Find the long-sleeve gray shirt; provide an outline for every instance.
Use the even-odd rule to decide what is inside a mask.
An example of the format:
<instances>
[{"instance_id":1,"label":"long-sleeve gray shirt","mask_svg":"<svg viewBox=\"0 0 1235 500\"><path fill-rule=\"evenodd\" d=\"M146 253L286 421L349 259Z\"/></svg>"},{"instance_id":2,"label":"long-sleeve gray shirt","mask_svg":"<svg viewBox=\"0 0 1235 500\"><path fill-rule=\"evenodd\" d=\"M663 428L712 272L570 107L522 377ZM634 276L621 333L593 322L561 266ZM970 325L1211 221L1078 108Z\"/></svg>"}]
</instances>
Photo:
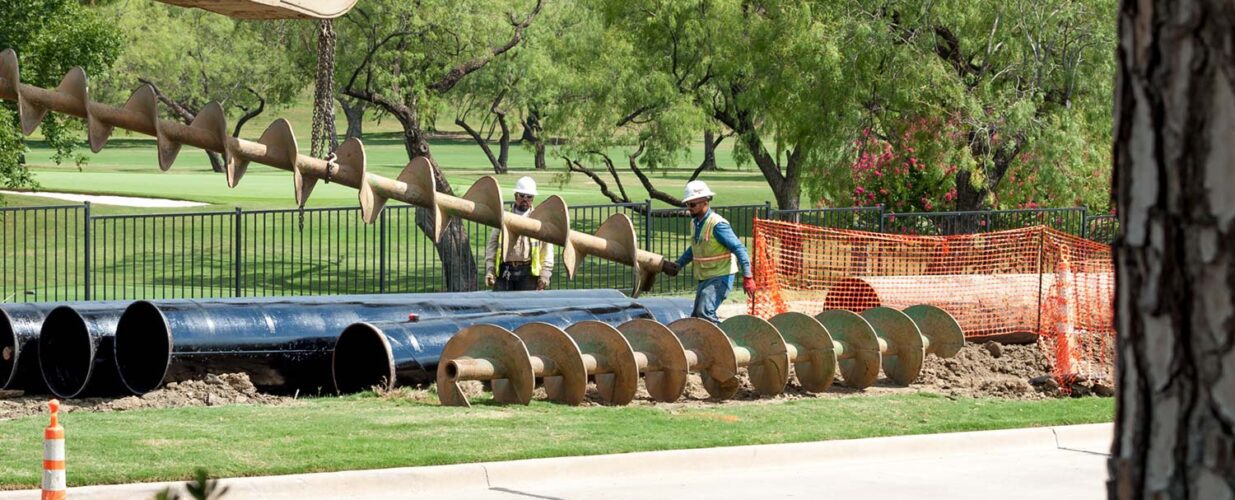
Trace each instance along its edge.
<instances>
[{"instance_id":1,"label":"long-sleeve gray shirt","mask_svg":"<svg viewBox=\"0 0 1235 500\"><path fill-rule=\"evenodd\" d=\"M531 243L527 237L520 236L516 240L514 247L508 252L504 252L503 261L510 262L531 261ZM497 263L495 262L498 246L499 232L495 229L491 233L486 245L485 256L485 275L496 274ZM549 282L555 263L553 245L543 242L539 242L542 261L542 268L540 272L539 279ZM525 212L512 211L519 215L530 215L532 208Z\"/></svg>"}]
</instances>

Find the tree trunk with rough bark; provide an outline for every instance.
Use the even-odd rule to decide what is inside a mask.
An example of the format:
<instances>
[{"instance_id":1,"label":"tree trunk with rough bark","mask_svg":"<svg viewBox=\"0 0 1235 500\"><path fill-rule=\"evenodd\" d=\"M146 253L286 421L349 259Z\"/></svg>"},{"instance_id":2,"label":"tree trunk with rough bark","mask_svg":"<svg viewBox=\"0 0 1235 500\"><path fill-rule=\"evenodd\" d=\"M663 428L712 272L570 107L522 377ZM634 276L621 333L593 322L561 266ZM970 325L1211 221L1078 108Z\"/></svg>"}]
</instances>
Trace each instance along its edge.
<instances>
[{"instance_id":1,"label":"tree trunk with rough bark","mask_svg":"<svg viewBox=\"0 0 1235 500\"><path fill-rule=\"evenodd\" d=\"M347 120L347 126L345 139L358 138L363 138L363 120L368 107L368 104L361 100L357 99L338 99L340 105L343 110Z\"/></svg>"},{"instance_id":2,"label":"tree trunk with rough bark","mask_svg":"<svg viewBox=\"0 0 1235 500\"><path fill-rule=\"evenodd\" d=\"M972 211L981 210L985 204L985 191L973 186L972 182L972 172L968 171L958 171L955 175L956 197L954 210L959 211Z\"/></svg>"},{"instance_id":3,"label":"tree trunk with rough bark","mask_svg":"<svg viewBox=\"0 0 1235 500\"><path fill-rule=\"evenodd\" d=\"M1116 242L1117 285L1116 310L1118 331L1116 436L1109 462L1109 498L1235 498L1235 294L1235 106L1235 8L1228 0L1127 0L1120 8L1113 188L1123 233Z\"/></svg>"},{"instance_id":4,"label":"tree trunk with rough bark","mask_svg":"<svg viewBox=\"0 0 1235 500\"><path fill-rule=\"evenodd\" d=\"M710 129L704 130L704 158L697 170L704 171L713 171L717 169L716 156L716 149L719 141L714 140L714 132Z\"/></svg>"},{"instance_id":5,"label":"tree trunk with rough bark","mask_svg":"<svg viewBox=\"0 0 1235 500\"><path fill-rule=\"evenodd\" d=\"M452 218L436 246L436 250L443 267L443 272L447 291L470 291L477 290L477 265L466 231L460 220ZM441 170L430 154L430 145L427 137L420 128L418 123L404 122L404 141L409 160L423 155L429 158L434 170L437 191L454 195L453 189L442 174ZM431 213L426 209L418 207L416 211L416 225L427 235L433 235L433 221Z\"/></svg>"},{"instance_id":6,"label":"tree trunk with rough bark","mask_svg":"<svg viewBox=\"0 0 1235 500\"><path fill-rule=\"evenodd\" d=\"M494 155L492 150L484 136L477 130L472 127L462 118L455 119L455 124L463 129L483 151L493 168L495 174L507 174L508 168L504 160Z\"/></svg>"},{"instance_id":7,"label":"tree trunk with rough bark","mask_svg":"<svg viewBox=\"0 0 1235 500\"><path fill-rule=\"evenodd\" d=\"M545 142L542 135L543 131L540 120L539 114L534 110L529 110L528 115L524 120L521 141L527 141L532 143L534 148L534 165L537 170L543 170L547 169L547 164L545 159L546 149Z\"/></svg>"}]
</instances>

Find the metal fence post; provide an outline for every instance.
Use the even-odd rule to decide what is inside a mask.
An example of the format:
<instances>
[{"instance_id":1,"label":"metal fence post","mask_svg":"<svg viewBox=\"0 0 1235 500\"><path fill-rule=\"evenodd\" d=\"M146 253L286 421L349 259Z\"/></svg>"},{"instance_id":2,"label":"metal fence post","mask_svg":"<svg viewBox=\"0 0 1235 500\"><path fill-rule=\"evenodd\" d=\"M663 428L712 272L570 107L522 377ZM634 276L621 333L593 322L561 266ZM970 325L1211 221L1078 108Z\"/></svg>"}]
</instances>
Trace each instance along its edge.
<instances>
[{"instance_id":1,"label":"metal fence post","mask_svg":"<svg viewBox=\"0 0 1235 500\"><path fill-rule=\"evenodd\" d=\"M243 219L242 214L242 209L236 206L234 220L234 297L242 297L242 256L243 248L242 223Z\"/></svg>"},{"instance_id":2,"label":"metal fence post","mask_svg":"<svg viewBox=\"0 0 1235 500\"><path fill-rule=\"evenodd\" d=\"M1088 231L1089 221L1088 208L1084 205L1080 205L1081 215L1081 237L1087 239L1088 237Z\"/></svg>"},{"instance_id":3,"label":"metal fence post","mask_svg":"<svg viewBox=\"0 0 1235 500\"><path fill-rule=\"evenodd\" d=\"M885 208L882 203L876 205L878 212L879 226L879 233L886 233L885 222Z\"/></svg>"},{"instance_id":4,"label":"metal fence post","mask_svg":"<svg viewBox=\"0 0 1235 500\"><path fill-rule=\"evenodd\" d=\"M645 211L644 214L644 244L643 249L647 251L652 251L654 237L652 227L652 199L645 199L644 204Z\"/></svg>"},{"instance_id":5,"label":"metal fence post","mask_svg":"<svg viewBox=\"0 0 1235 500\"><path fill-rule=\"evenodd\" d=\"M379 293L386 293L386 281L387 255L388 251L387 244L387 222L388 210L382 210L379 221Z\"/></svg>"},{"instance_id":6,"label":"metal fence post","mask_svg":"<svg viewBox=\"0 0 1235 500\"><path fill-rule=\"evenodd\" d=\"M91 282L92 260L92 253L91 248L92 238L91 225L92 227L91 202L85 201L83 211L83 234L84 238L83 247L83 300L91 300Z\"/></svg>"},{"instance_id":7,"label":"metal fence post","mask_svg":"<svg viewBox=\"0 0 1235 500\"><path fill-rule=\"evenodd\" d=\"M764 203L762 218L766 220L770 219L772 210L771 202L765 199L765 205Z\"/></svg>"}]
</instances>

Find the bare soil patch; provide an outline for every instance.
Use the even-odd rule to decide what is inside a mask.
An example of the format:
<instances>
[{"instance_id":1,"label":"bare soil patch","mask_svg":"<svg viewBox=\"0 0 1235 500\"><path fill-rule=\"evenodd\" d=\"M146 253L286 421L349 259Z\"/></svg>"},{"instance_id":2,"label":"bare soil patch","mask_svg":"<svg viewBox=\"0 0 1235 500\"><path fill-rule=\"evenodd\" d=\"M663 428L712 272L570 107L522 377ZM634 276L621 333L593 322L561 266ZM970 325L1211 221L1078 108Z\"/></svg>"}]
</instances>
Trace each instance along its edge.
<instances>
[{"instance_id":1,"label":"bare soil patch","mask_svg":"<svg viewBox=\"0 0 1235 500\"><path fill-rule=\"evenodd\" d=\"M119 411L150 408L171 408L217 406L232 404L259 404L264 405L287 404L294 402L293 398L260 393L253 385L247 374L208 375L205 379L173 383L144 395L115 398L89 398L62 401L61 411L66 412L88 411L95 412ZM0 392L0 420L47 413L47 402L52 397L45 395L27 395L11 391L6 393Z\"/></svg>"},{"instance_id":2,"label":"bare soil patch","mask_svg":"<svg viewBox=\"0 0 1235 500\"><path fill-rule=\"evenodd\" d=\"M883 377L873 386L861 390L848 387L839 378L827 392L813 393L803 390L792 376L784 393L774 397L759 396L742 372L742 385L733 399L723 401L711 399L697 374L689 374L683 397L676 403L660 403L651 399L642 383L632 405L661 407L672 409L730 405L771 404L802 399L855 397L926 392L954 397L990 397L1016 399L1036 399L1095 396L1111 397L1114 391L1109 381L1079 380L1071 382L1066 392L1052 375L1049 360L1038 345L1007 345L989 342L967 344L954 358L944 359L929 355L918 381L907 387L896 385ZM105 412L150 408L202 407L234 404L293 405L295 398L259 393L245 374L230 374L172 384L142 396L71 400L63 402L62 411L86 411ZM13 392L0 392L0 420L47 413L47 396L26 396ZM402 388L378 393L381 398L437 404L436 387L422 388ZM483 396L485 390L480 382L462 383L464 393L473 398ZM603 404L593 384L583 406L599 406ZM533 399L545 400L544 388L537 388Z\"/></svg>"}]
</instances>

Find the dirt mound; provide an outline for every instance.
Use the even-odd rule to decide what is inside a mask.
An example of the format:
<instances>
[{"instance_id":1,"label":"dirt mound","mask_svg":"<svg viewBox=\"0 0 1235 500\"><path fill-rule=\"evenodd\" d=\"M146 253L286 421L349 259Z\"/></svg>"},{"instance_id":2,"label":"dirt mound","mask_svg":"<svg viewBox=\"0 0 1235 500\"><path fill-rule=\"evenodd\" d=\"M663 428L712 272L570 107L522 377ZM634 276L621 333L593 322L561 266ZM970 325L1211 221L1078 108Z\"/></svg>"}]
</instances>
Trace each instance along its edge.
<instances>
[{"instance_id":1,"label":"dirt mound","mask_svg":"<svg viewBox=\"0 0 1235 500\"><path fill-rule=\"evenodd\" d=\"M132 396L117 398L88 398L62 401L61 411L67 412L84 411L106 412L150 408L169 408L215 406L231 404L284 404L290 402L292 398L268 395L258 392L246 374L209 375L204 379L168 384L164 387L141 396ZM0 420L47 413L47 402L51 396L26 396L19 393L0 394Z\"/></svg>"},{"instance_id":2,"label":"dirt mound","mask_svg":"<svg viewBox=\"0 0 1235 500\"><path fill-rule=\"evenodd\" d=\"M1038 345L1007 345L988 342L967 344L955 357L948 359L928 356L918 381L908 387L899 386L882 377L874 386L860 390L847 387L839 378L827 392L815 394L803 390L792 376L783 394L775 397L762 397L754 389L744 372L739 374L741 386L733 398L725 401L711 400L698 374L689 374L684 394L678 402L666 404L653 401L641 380L633 406L663 406L667 408L739 404L766 404L807 398L832 398L924 392L938 393L956 397L991 397L1021 399L1097 396L1111 397L1114 391L1109 381L1089 380L1072 381L1065 392L1051 374L1050 361ZM62 407L64 411L119 411L146 408L167 408L240 404L288 404L295 399L259 393L245 374L208 375L206 379L174 383L140 397L132 396L115 399L98 398L65 401ZM46 413L47 396L23 396L18 393L0 392L0 420ZM408 399L435 405L437 400L435 388L402 388L391 391L378 391L386 399ZM460 384L468 398L480 397L487 392L479 381ZM602 405L594 384L590 384L584 406ZM545 400L544 388L536 388L533 397L537 400Z\"/></svg>"},{"instance_id":3,"label":"dirt mound","mask_svg":"<svg viewBox=\"0 0 1235 500\"><path fill-rule=\"evenodd\" d=\"M1005 345L992 342L982 343L968 343L954 358L944 359L929 355L917 383L938 391L955 395L1004 397L1019 398L1051 395L1046 392L1040 394L1030 382L1051 373L1050 361L1038 346L1032 344L1022 345Z\"/></svg>"}]
</instances>

